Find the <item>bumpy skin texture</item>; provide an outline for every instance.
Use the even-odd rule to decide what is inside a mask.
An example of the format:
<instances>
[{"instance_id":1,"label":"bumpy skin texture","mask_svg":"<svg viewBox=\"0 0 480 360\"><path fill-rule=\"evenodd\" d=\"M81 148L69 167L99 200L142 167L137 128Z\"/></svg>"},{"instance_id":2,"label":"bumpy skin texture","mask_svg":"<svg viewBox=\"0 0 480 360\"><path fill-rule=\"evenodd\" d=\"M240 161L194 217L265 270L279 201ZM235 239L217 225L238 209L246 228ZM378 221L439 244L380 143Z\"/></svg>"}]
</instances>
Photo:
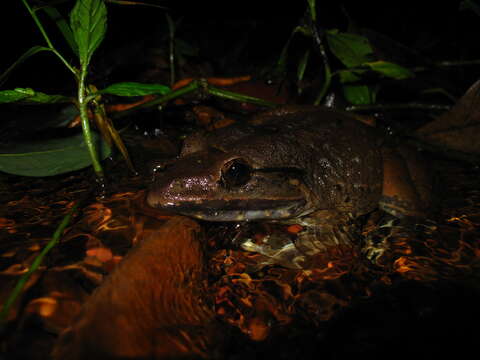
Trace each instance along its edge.
<instances>
[{"instance_id":1,"label":"bumpy skin texture","mask_svg":"<svg viewBox=\"0 0 480 360\"><path fill-rule=\"evenodd\" d=\"M84 305L81 312L71 326L62 333L53 351L52 358L56 360L122 359L184 359L209 357L216 330L215 315L212 307L208 305L206 292L202 285L204 274L204 259L199 239L197 234L200 230L199 225L187 218L177 217L151 234L131 251L118 267L90 297Z\"/></svg>"},{"instance_id":2,"label":"bumpy skin texture","mask_svg":"<svg viewBox=\"0 0 480 360\"><path fill-rule=\"evenodd\" d=\"M372 129L345 113L319 107L296 106L280 108L263 114L251 120L249 124L239 124L204 135L196 135L186 140L181 157L173 166L158 176L147 197L147 201L150 206L168 209L188 215L213 221L255 220L259 219L274 220L299 217L321 210L361 215L377 207L382 192L383 166L377 137ZM225 186L222 180L226 165L233 160L243 162L250 170L250 179L236 186Z\"/></svg>"},{"instance_id":3,"label":"bumpy skin texture","mask_svg":"<svg viewBox=\"0 0 480 360\"><path fill-rule=\"evenodd\" d=\"M301 224L305 230L298 233L294 242L289 238L281 239L268 237L260 244L247 240L241 245L243 249L261 253L269 257L268 263L280 264L295 269L308 268L313 256L336 248L340 245L349 247L356 242L352 219L377 208L380 202L390 205L402 200L391 192L387 198L382 197L383 173L384 165L380 147L381 138L376 134L375 130L346 113L321 107L303 106L286 106L260 114L246 123L238 124L206 134L198 133L186 139L180 158L157 177L147 196L147 203L151 206L210 221L239 221L262 220ZM383 206L399 212L399 207ZM397 172L393 170L391 177L398 179Z\"/></svg>"}]
</instances>

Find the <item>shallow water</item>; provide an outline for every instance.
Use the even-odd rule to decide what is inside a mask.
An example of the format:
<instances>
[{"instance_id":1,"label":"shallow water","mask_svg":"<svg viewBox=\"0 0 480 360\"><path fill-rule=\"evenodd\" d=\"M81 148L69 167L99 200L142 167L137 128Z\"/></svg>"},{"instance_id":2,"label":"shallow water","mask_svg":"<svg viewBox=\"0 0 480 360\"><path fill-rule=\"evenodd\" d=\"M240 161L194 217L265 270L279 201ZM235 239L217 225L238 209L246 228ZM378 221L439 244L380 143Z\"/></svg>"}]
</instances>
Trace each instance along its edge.
<instances>
[{"instance_id":1,"label":"shallow water","mask_svg":"<svg viewBox=\"0 0 480 360\"><path fill-rule=\"evenodd\" d=\"M466 351L475 344L462 322L478 323L480 315L476 305L480 298L479 277L480 244L479 240L480 204L479 170L469 165L438 159L436 166L439 174L441 210L435 221L425 221L413 232L396 219L389 224L381 214L372 217L363 230L363 239L353 247L333 248L316 258L313 267L306 270L292 270L277 266L258 266L264 259L261 255L241 251L231 244L246 236L257 236L270 231L283 231L278 226L255 224L239 228L232 224L201 224L205 231L205 274L208 281L204 296L212 305L220 325L227 336L222 339L222 357L236 359L266 354L270 357L337 358L367 354L375 358L385 351L401 348L396 355L406 354L416 346L422 352L443 355L454 349ZM49 255L39 272L29 281L21 299L10 314L8 326L2 337L3 353L9 358L46 359L57 334L78 314L82 304L144 234L157 229L166 219L160 214L141 207L146 178L130 178L118 173L105 199L88 197L59 244ZM24 273L74 202L88 195L92 180L84 173L47 179L32 179L9 176L2 179L0 218L0 297L4 300L20 275ZM455 329L455 335L446 329Z\"/></svg>"}]
</instances>

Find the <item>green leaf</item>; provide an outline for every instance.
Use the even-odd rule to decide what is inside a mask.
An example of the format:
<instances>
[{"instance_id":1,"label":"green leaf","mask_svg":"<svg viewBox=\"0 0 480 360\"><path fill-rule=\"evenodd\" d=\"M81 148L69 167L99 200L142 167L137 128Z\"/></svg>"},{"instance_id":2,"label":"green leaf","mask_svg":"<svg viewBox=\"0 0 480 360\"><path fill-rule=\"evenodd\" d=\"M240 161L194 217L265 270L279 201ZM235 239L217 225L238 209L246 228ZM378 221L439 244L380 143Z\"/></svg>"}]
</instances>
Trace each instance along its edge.
<instances>
[{"instance_id":1,"label":"green leaf","mask_svg":"<svg viewBox=\"0 0 480 360\"><path fill-rule=\"evenodd\" d=\"M78 55L78 49L76 41L75 41L73 33L69 25L64 17L60 13L57 9L51 6L46 6L41 8L42 10L46 12L49 17L55 22L58 28L74 53Z\"/></svg>"},{"instance_id":2,"label":"green leaf","mask_svg":"<svg viewBox=\"0 0 480 360\"><path fill-rule=\"evenodd\" d=\"M100 90L99 93L106 93L114 95L123 96L141 96L154 94L165 95L171 91L169 87L164 85L158 84L149 84L133 82L123 82L119 83L113 84L104 89Z\"/></svg>"},{"instance_id":3,"label":"green leaf","mask_svg":"<svg viewBox=\"0 0 480 360\"><path fill-rule=\"evenodd\" d=\"M0 86L4 82L11 72L18 66L30 57L39 52L46 51L51 51L51 49L46 47L40 46L35 46L29 49L16 60L4 73L0 75Z\"/></svg>"},{"instance_id":4,"label":"green leaf","mask_svg":"<svg viewBox=\"0 0 480 360\"><path fill-rule=\"evenodd\" d=\"M37 92L30 88L17 88L13 90L6 90L0 91L0 103L5 103L20 102L26 104L51 103L63 103L72 102L72 99L68 97L60 95L49 95L41 92Z\"/></svg>"},{"instance_id":5,"label":"green leaf","mask_svg":"<svg viewBox=\"0 0 480 360\"><path fill-rule=\"evenodd\" d=\"M369 67L374 71L379 73L385 76L399 80L414 77L414 73L408 69L401 66L397 64L385 61L374 61L376 62L371 62L364 64Z\"/></svg>"},{"instance_id":6,"label":"green leaf","mask_svg":"<svg viewBox=\"0 0 480 360\"><path fill-rule=\"evenodd\" d=\"M310 50L307 50L304 54L299 63L297 69L297 81L302 81L304 77L310 54Z\"/></svg>"},{"instance_id":7,"label":"green leaf","mask_svg":"<svg viewBox=\"0 0 480 360\"><path fill-rule=\"evenodd\" d=\"M29 97L34 96L35 93L33 89L27 88L17 88L13 90L6 90L0 91L0 103L6 103L17 102Z\"/></svg>"},{"instance_id":8,"label":"green leaf","mask_svg":"<svg viewBox=\"0 0 480 360\"><path fill-rule=\"evenodd\" d=\"M360 80L360 75L366 72L365 70L342 70L338 72L338 73L340 77L340 82L343 83L351 83L356 82Z\"/></svg>"},{"instance_id":9,"label":"green leaf","mask_svg":"<svg viewBox=\"0 0 480 360\"><path fill-rule=\"evenodd\" d=\"M312 37L312 33L310 27L309 27L305 25L299 25L295 27L293 31L294 34L299 33L300 33L307 37Z\"/></svg>"},{"instance_id":10,"label":"green leaf","mask_svg":"<svg viewBox=\"0 0 480 360\"><path fill-rule=\"evenodd\" d=\"M286 73L287 66L287 62L289 47L294 35L294 32L292 32L289 38L282 49L281 54L280 52L279 58L275 67L276 72L281 73Z\"/></svg>"},{"instance_id":11,"label":"green leaf","mask_svg":"<svg viewBox=\"0 0 480 360\"><path fill-rule=\"evenodd\" d=\"M0 171L16 175L40 177L56 175L84 168L91 165L91 160L84 141L82 133L73 136L59 139L55 139L44 141L17 144L8 148L0 148ZM103 160L110 155L110 147L95 133L91 133L94 139L100 152L100 156Z\"/></svg>"},{"instance_id":12,"label":"green leaf","mask_svg":"<svg viewBox=\"0 0 480 360\"><path fill-rule=\"evenodd\" d=\"M343 64L349 68L356 67L373 60L373 50L367 38L354 34L337 32L337 30L328 30L326 35L330 50Z\"/></svg>"},{"instance_id":13,"label":"green leaf","mask_svg":"<svg viewBox=\"0 0 480 360\"><path fill-rule=\"evenodd\" d=\"M376 100L377 89L373 87L365 85L352 85L348 84L343 86L343 90L345 98L351 103L355 105L363 105L374 104Z\"/></svg>"},{"instance_id":14,"label":"green leaf","mask_svg":"<svg viewBox=\"0 0 480 360\"><path fill-rule=\"evenodd\" d=\"M480 16L480 6L478 5L474 2L470 0L465 0L460 3L459 10L469 10L474 11L477 16Z\"/></svg>"},{"instance_id":15,"label":"green leaf","mask_svg":"<svg viewBox=\"0 0 480 360\"><path fill-rule=\"evenodd\" d=\"M77 0L77 1L70 15L70 19L71 27L75 41L78 47L78 54L80 62L85 67L89 64L91 57L102 41L105 37L107 20L107 11L103 0Z\"/></svg>"}]
</instances>

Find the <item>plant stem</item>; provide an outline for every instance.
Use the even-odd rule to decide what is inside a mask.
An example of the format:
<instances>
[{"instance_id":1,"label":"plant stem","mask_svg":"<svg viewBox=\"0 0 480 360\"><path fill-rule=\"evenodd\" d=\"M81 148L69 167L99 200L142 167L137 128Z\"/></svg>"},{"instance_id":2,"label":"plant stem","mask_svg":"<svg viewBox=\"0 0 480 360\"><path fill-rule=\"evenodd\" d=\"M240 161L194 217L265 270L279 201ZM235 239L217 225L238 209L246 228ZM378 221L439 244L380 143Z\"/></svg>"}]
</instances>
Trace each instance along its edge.
<instances>
[{"instance_id":1,"label":"plant stem","mask_svg":"<svg viewBox=\"0 0 480 360\"><path fill-rule=\"evenodd\" d=\"M309 27L311 31L313 41L315 45L315 48L322 60L324 68L324 75L325 77L323 86L321 90L314 103L314 105L319 105L322 100L330 87L332 76L328 58L324 45L323 39L324 41L323 31L319 31L315 22L313 18L314 14L309 14L312 16L307 16Z\"/></svg>"},{"instance_id":2,"label":"plant stem","mask_svg":"<svg viewBox=\"0 0 480 360\"><path fill-rule=\"evenodd\" d=\"M351 105L345 108L345 111L353 111L351 112L360 111L387 111L410 110L417 109L421 110L430 111L447 111L451 109L451 106L438 104L417 103L411 102L413 103L393 104L384 104L362 105Z\"/></svg>"},{"instance_id":3,"label":"plant stem","mask_svg":"<svg viewBox=\"0 0 480 360\"><path fill-rule=\"evenodd\" d=\"M168 13L166 13L166 17L169 30L169 55L170 77L170 87L171 85L172 87L175 82L175 25L172 19Z\"/></svg>"},{"instance_id":4,"label":"plant stem","mask_svg":"<svg viewBox=\"0 0 480 360\"><path fill-rule=\"evenodd\" d=\"M90 124L88 114L88 100L86 94L86 86L85 82L87 73L87 69L86 65L82 64L78 84L78 99L79 109L82 127L83 132L86 145L89 152L93 167L95 172L98 179L102 182L104 178L104 174L99 159L96 147L94 143L91 135Z\"/></svg>"},{"instance_id":5,"label":"plant stem","mask_svg":"<svg viewBox=\"0 0 480 360\"><path fill-rule=\"evenodd\" d=\"M161 97L131 108L127 110L120 112L111 115L111 118L116 119L127 116L141 109L152 107L157 105L161 105L171 100L200 89L211 95L226 99L251 103L262 106L275 108L278 104L267 101L257 98L232 92L214 87L209 84L203 79L193 81L188 85L171 92Z\"/></svg>"},{"instance_id":6,"label":"plant stem","mask_svg":"<svg viewBox=\"0 0 480 360\"><path fill-rule=\"evenodd\" d=\"M279 105L265 100L254 97L233 92L214 87L210 85L206 90L209 94L225 99L237 101L250 103L271 108L278 106Z\"/></svg>"},{"instance_id":7,"label":"plant stem","mask_svg":"<svg viewBox=\"0 0 480 360\"><path fill-rule=\"evenodd\" d=\"M124 111L115 113L111 115L111 118L115 119L127 116L141 109L149 108L158 105L162 105L167 102L171 100L197 90L199 87L198 81L193 81L186 86L170 92L165 95L161 97L144 103L140 105L136 106Z\"/></svg>"},{"instance_id":8,"label":"plant stem","mask_svg":"<svg viewBox=\"0 0 480 360\"><path fill-rule=\"evenodd\" d=\"M316 100L314 101L314 105L319 105L325 96L327 92L330 87L332 77L330 69L328 63L325 63L324 66L324 82L321 90L317 96Z\"/></svg>"},{"instance_id":9,"label":"plant stem","mask_svg":"<svg viewBox=\"0 0 480 360\"><path fill-rule=\"evenodd\" d=\"M12 305L20 294L25 285L34 271L36 271L41 264L44 258L48 253L58 242L63 232L69 223L73 215L77 209L80 202L77 202L71 209L67 215L63 219L53 234L52 238L42 250L39 255L35 258L27 272L22 275L18 281L16 285L3 305L3 307L0 313L0 330L3 330L6 318Z\"/></svg>"},{"instance_id":10,"label":"plant stem","mask_svg":"<svg viewBox=\"0 0 480 360\"><path fill-rule=\"evenodd\" d=\"M26 0L22 0L22 1L39 29L50 50L61 60L70 71L74 74L77 79L78 75L78 74L75 68L69 64L63 56L56 50L43 27L35 12L29 5Z\"/></svg>"}]
</instances>

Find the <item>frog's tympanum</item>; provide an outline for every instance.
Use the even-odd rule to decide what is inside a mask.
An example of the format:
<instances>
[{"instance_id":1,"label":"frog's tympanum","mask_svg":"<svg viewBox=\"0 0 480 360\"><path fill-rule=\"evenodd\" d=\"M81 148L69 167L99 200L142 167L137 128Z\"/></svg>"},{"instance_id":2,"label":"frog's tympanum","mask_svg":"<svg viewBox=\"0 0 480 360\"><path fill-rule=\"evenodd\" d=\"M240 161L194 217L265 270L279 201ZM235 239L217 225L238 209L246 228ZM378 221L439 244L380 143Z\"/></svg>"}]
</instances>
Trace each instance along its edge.
<instances>
[{"instance_id":1,"label":"frog's tympanum","mask_svg":"<svg viewBox=\"0 0 480 360\"><path fill-rule=\"evenodd\" d=\"M401 156L386 148L382 148L382 138L376 135L375 129L368 126L346 113L319 107L305 106L285 106L259 115L247 123L235 125L205 134L196 134L186 139L180 158L157 176L147 196L147 203L151 206L209 221L243 221L266 220L300 224L303 228L294 244L289 241L272 241L260 246L248 241L242 246L246 249L260 252L272 258L274 262L295 268L303 267L307 257L339 244L352 244L352 236L345 226L353 219L380 206L394 215L419 213L419 209L416 190L410 181L403 181L400 197L393 190L393 183L402 178L401 171L409 171ZM384 158L389 158L389 164L384 167ZM384 180L384 168L389 171Z\"/></svg>"}]
</instances>

